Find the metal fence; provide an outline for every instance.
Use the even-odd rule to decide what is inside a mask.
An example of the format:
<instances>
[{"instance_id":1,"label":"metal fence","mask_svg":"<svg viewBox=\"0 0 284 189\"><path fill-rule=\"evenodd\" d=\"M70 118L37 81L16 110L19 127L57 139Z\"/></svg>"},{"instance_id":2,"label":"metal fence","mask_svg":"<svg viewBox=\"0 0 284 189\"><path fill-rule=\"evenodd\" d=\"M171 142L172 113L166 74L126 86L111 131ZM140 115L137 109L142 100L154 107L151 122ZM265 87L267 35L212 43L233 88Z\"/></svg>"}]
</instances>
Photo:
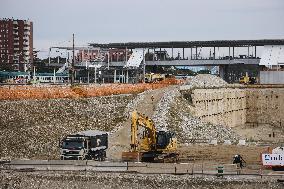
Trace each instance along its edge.
<instances>
[{"instance_id":1,"label":"metal fence","mask_svg":"<svg viewBox=\"0 0 284 189\"><path fill-rule=\"evenodd\" d=\"M236 177L243 177L243 176L255 178L259 178L272 177L276 179L284 179L284 172L275 172L264 168L260 165L250 165L247 168L241 169L235 164L199 163L152 163L130 162L112 162L84 161L64 160L66 161L56 160L15 160L11 161L4 161L0 162L0 170L25 172L46 171L67 171L90 172L105 172L122 173L145 174L163 174L186 175L199 176Z\"/></svg>"}]
</instances>

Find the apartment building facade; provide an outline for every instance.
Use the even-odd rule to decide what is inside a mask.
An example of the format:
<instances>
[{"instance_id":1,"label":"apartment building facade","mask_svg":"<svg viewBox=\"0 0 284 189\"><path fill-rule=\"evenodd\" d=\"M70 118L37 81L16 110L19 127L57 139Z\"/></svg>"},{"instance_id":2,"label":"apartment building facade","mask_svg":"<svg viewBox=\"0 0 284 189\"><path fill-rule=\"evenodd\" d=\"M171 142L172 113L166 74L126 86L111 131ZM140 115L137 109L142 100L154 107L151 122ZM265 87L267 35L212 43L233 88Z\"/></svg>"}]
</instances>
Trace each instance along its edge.
<instances>
[{"instance_id":1,"label":"apartment building facade","mask_svg":"<svg viewBox=\"0 0 284 189\"><path fill-rule=\"evenodd\" d=\"M16 70L26 71L27 67L33 62L33 22L28 20L24 20L10 19L5 18L0 20L0 67L6 67L11 65Z\"/></svg>"}]
</instances>

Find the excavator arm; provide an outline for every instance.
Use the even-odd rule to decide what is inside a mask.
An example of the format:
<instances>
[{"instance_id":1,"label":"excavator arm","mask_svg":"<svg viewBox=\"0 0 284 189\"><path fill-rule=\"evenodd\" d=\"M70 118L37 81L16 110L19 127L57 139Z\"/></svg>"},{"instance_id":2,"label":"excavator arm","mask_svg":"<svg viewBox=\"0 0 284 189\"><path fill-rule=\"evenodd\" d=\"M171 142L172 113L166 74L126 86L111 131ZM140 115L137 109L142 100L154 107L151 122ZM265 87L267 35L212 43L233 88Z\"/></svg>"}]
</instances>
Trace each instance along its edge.
<instances>
[{"instance_id":1,"label":"excavator arm","mask_svg":"<svg viewBox=\"0 0 284 189\"><path fill-rule=\"evenodd\" d=\"M155 150L156 146L156 129L154 124L152 120L149 118L135 111L132 112L131 132L131 145L130 143L131 149L132 151L136 151L139 149L137 148L144 150ZM144 129L142 140L139 141L138 137L139 133L139 130L142 126L145 130Z\"/></svg>"},{"instance_id":2,"label":"excavator arm","mask_svg":"<svg viewBox=\"0 0 284 189\"><path fill-rule=\"evenodd\" d=\"M138 127L137 123L138 119L138 115L137 112L133 111L135 112L132 112L131 128L131 144L130 142L131 150L133 151L137 151L139 141L138 140Z\"/></svg>"}]
</instances>

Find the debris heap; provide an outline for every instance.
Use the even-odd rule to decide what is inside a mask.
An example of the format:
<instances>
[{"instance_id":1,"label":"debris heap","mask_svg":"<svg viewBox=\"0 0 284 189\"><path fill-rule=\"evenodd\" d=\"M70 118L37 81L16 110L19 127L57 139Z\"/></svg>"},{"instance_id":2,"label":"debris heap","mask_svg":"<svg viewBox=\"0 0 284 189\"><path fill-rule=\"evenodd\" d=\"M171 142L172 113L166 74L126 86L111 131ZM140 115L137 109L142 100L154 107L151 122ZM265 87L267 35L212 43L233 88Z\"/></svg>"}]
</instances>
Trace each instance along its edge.
<instances>
[{"instance_id":1,"label":"debris heap","mask_svg":"<svg viewBox=\"0 0 284 189\"><path fill-rule=\"evenodd\" d=\"M221 78L217 76L208 74L200 74L190 79L188 79L185 83L181 88L181 89L186 90L196 88L217 88L224 87L228 86L228 83Z\"/></svg>"},{"instance_id":2,"label":"debris heap","mask_svg":"<svg viewBox=\"0 0 284 189\"><path fill-rule=\"evenodd\" d=\"M158 104L154 114L153 119L157 127L162 130L168 130L175 131L179 139L179 142L183 142L185 143L193 139L206 139L209 141L212 139L217 139L218 141L222 141L227 140L236 141L239 137L232 129L221 125L215 125L203 122L198 118L193 116L193 111L189 102L185 99L182 96L178 89L175 88L174 90L170 90L166 92Z\"/></svg>"}]
</instances>

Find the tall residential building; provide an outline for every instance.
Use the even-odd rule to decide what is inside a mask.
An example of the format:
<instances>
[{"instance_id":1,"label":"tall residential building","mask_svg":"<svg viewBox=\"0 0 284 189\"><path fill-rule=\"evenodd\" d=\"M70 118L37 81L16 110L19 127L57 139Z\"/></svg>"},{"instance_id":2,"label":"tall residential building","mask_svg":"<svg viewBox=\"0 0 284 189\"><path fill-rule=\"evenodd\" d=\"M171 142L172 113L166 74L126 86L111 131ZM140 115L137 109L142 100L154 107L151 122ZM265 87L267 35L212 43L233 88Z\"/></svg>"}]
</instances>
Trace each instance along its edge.
<instances>
[{"instance_id":1,"label":"tall residential building","mask_svg":"<svg viewBox=\"0 0 284 189\"><path fill-rule=\"evenodd\" d=\"M0 19L0 68L4 66L14 65L14 68L23 71L27 66L33 62L33 22L27 20L23 20L9 19L3 18L5 19Z\"/></svg>"}]
</instances>

